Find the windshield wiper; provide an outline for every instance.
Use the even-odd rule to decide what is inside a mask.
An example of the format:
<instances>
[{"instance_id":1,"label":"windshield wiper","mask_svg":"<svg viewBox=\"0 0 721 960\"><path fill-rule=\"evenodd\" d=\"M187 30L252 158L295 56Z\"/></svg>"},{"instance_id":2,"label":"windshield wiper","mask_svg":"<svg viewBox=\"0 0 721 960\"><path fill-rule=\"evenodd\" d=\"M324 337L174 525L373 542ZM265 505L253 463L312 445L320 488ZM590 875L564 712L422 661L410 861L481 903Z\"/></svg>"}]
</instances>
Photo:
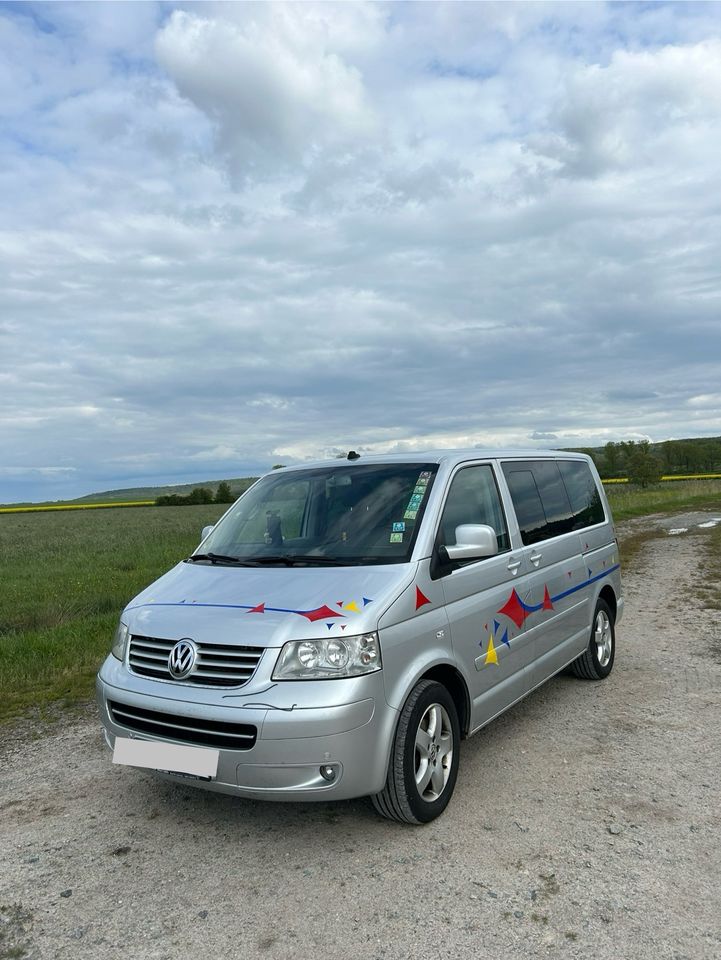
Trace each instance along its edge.
<instances>
[{"instance_id":1,"label":"windshield wiper","mask_svg":"<svg viewBox=\"0 0 721 960\"><path fill-rule=\"evenodd\" d=\"M319 564L342 565L342 561L337 558L321 556L309 555L290 554L288 555L256 556L252 560L253 565L264 565L283 564L287 566L293 566L297 564Z\"/></svg>"},{"instance_id":2,"label":"windshield wiper","mask_svg":"<svg viewBox=\"0 0 721 960\"><path fill-rule=\"evenodd\" d=\"M198 554L192 555L186 559L186 562L209 561L214 564L218 564L248 566L258 566L257 562L251 560L247 560L234 556L220 554L212 553Z\"/></svg>"}]
</instances>

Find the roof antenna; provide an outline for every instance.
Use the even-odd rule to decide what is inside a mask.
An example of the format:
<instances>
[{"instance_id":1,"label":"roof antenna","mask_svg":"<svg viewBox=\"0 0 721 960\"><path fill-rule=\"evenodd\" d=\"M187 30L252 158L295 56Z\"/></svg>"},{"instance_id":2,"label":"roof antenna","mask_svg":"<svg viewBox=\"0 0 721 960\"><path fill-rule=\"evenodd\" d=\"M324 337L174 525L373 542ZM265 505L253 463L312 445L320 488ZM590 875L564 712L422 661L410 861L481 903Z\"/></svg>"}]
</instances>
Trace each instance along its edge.
<instances>
[{"instance_id":1,"label":"roof antenna","mask_svg":"<svg viewBox=\"0 0 721 960\"><path fill-rule=\"evenodd\" d=\"M352 450L348 452L347 459L350 461L354 461L360 458L360 454L353 450Z\"/></svg>"}]
</instances>

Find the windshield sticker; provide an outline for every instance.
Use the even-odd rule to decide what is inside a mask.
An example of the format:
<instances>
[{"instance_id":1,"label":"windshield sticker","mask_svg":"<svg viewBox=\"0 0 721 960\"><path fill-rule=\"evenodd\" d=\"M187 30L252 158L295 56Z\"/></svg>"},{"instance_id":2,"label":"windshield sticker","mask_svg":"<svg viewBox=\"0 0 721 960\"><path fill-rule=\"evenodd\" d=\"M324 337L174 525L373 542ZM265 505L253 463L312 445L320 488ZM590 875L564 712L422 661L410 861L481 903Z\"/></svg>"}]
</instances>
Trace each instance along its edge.
<instances>
[{"instance_id":1,"label":"windshield sticker","mask_svg":"<svg viewBox=\"0 0 721 960\"><path fill-rule=\"evenodd\" d=\"M408 520L415 520L417 516L417 510L407 509L404 514L404 518Z\"/></svg>"},{"instance_id":2,"label":"windshield sticker","mask_svg":"<svg viewBox=\"0 0 721 960\"><path fill-rule=\"evenodd\" d=\"M427 483L431 477L431 471L424 471L419 474L419 482L424 481Z\"/></svg>"},{"instance_id":3,"label":"windshield sticker","mask_svg":"<svg viewBox=\"0 0 721 960\"><path fill-rule=\"evenodd\" d=\"M390 534L390 543L403 543L404 534L401 532L395 532Z\"/></svg>"},{"instance_id":4,"label":"windshield sticker","mask_svg":"<svg viewBox=\"0 0 721 960\"><path fill-rule=\"evenodd\" d=\"M408 509L419 509L422 499L422 495L414 493L411 497L408 504Z\"/></svg>"},{"instance_id":5,"label":"windshield sticker","mask_svg":"<svg viewBox=\"0 0 721 960\"><path fill-rule=\"evenodd\" d=\"M405 532L406 526L404 520L399 522L393 522L392 528L392 532L396 533L401 532Z\"/></svg>"}]
</instances>

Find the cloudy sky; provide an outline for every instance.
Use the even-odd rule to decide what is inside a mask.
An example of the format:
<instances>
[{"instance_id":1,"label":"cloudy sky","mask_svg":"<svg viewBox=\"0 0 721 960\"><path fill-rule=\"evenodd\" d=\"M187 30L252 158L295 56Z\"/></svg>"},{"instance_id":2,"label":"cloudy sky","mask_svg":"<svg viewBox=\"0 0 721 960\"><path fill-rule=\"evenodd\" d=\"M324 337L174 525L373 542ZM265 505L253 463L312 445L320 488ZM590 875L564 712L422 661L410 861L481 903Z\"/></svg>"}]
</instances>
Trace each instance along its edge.
<instances>
[{"instance_id":1,"label":"cloudy sky","mask_svg":"<svg viewBox=\"0 0 721 960\"><path fill-rule=\"evenodd\" d=\"M114 487L237 476L344 450L424 449L433 446L597 445L609 440L721 435L721 6L710 4L183 4L0 4L0 501L61 498Z\"/></svg>"}]
</instances>

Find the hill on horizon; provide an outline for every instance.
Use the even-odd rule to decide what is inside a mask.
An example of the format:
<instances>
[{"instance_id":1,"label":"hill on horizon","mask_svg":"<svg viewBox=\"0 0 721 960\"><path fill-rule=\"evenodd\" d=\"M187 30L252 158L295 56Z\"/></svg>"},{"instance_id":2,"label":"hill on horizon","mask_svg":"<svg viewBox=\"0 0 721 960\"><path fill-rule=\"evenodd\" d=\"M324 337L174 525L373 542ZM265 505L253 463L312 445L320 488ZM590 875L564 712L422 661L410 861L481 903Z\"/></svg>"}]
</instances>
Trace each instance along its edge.
<instances>
[{"instance_id":1,"label":"hill on horizon","mask_svg":"<svg viewBox=\"0 0 721 960\"><path fill-rule=\"evenodd\" d=\"M258 478L252 477L227 479L223 478L180 484L114 489L91 494L64 502L82 504L80 503L118 502L140 500L154 500L161 496L174 494L181 495L187 495L194 489L199 487L208 488L215 494L220 483L227 482L235 494L240 495Z\"/></svg>"}]
</instances>

